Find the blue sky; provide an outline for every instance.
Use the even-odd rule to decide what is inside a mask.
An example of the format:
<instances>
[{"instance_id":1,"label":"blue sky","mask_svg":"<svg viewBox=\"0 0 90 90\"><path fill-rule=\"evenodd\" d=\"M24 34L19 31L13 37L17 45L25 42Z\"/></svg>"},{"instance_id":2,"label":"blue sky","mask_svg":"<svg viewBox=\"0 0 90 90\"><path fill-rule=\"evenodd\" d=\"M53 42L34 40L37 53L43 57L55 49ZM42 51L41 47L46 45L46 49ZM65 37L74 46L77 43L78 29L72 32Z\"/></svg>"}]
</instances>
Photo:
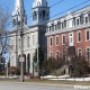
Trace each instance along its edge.
<instances>
[{"instance_id":1,"label":"blue sky","mask_svg":"<svg viewBox=\"0 0 90 90\"><path fill-rule=\"evenodd\" d=\"M64 11L66 12L62 14L60 12L61 12L75 6L85 1L89 1L83 4L78 7L75 8L71 10L70 11L74 11L81 8L86 6L89 5L90 5L90 0L63 0L63 2L61 3L59 3L51 8L50 9L50 15L51 19L53 19L61 16L67 13L68 11ZM15 0L0 0L0 7L1 5L4 9L5 8L6 11L7 9L10 13L11 14L14 8L15 2ZM33 14L31 13L32 11L31 12L32 4L34 1L35 0L24 0L25 4L25 6L26 12L28 17L29 17ZM51 6L56 3L62 0L47 0L49 6ZM28 24L29 26L31 23L31 19L33 18L28 18ZM56 14L58 14L58 15L56 17L52 17L56 15ZM59 14L58 13L59 13L61 14Z\"/></svg>"}]
</instances>

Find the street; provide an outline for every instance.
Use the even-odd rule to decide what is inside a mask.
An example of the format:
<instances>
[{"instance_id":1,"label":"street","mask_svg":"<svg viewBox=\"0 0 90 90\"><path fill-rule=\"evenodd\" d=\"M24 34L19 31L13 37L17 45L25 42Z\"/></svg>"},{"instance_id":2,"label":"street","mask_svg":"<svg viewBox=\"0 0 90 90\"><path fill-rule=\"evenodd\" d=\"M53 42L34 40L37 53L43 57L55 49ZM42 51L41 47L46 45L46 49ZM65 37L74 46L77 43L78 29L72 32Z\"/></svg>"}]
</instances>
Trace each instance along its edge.
<instances>
[{"instance_id":1,"label":"street","mask_svg":"<svg viewBox=\"0 0 90 90\"><path fill-rule=\"evenodd\" d=\"M25 83L19 82L8 82L4 81L6 82L0 82L0 90L75 90L73 86L71 87L66 86L62 85L64 86L60 85L61 86L54 84L56 85L52 84L50 84L44 83L46 84L42 83L33 83L23 82ZM79 90L80 90L80 89L79 88Z\"/></svg>"},{"instance_id":2,"label":"street","mask_svg":"<svg viewBox=\"0 0 90 90\"><path fill-rule=\"evenodd\" d=\"M61 84L56 84L52 83L54 84L48 83L43 83L29 82L14 82L8 81L10 82L6 81L2 81L4 82L0 81L0 90L83 90L81 89L86 90L90 90L90 86L89 89L86 85L86 87L82 87L82 88L79 86L77 87L73 85L69 85L65 84L67 85ZM75 89L75 87L76 87L76 88Z\"/></svg>"}]
</instances>

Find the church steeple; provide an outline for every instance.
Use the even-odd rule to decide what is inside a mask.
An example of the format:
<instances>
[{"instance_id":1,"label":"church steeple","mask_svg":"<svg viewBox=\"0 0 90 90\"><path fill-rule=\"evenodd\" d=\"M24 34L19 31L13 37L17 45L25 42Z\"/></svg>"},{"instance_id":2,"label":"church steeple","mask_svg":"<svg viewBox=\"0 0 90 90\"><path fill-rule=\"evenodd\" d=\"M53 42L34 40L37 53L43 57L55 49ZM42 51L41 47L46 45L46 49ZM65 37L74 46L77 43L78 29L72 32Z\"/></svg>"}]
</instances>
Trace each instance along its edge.
<instances>
[{"instance_id":1,"label":"church steeple","mask_svg":"<svg viewBox=\"0 0 90 90\"><path fill-rule=\"evenodd\" d=\"M24 1L22 0L16 0L15 6L14 10L12 14L13 20L13 24L14 28L16 25L20 25L21 19L21 15L23 17L23 21L24 25L27 23L25 10L24 5Z\"/></svg>"},{"instance_id":2,"label":"church steeple","mask_svg":"<svg viewBox=\"0 0 90 90\"><path fill-rule=\"evenodd\" d=\"M46 24L49 19L49 8L46 0L34 0L34 2L32 8L32 12L33 16L32 14L33 20L33 25L46 25Z\"/></svg>"}]
</instances>

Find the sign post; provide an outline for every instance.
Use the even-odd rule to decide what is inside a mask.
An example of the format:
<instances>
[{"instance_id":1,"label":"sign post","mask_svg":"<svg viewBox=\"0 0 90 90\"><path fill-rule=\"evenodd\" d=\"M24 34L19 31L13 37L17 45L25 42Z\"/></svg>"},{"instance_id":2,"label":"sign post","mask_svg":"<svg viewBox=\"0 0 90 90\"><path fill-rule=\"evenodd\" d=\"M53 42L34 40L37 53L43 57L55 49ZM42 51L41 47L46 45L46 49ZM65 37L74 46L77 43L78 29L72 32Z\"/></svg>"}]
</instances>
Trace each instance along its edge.
<instances>
[{"instance_id":1,"label":"sign post","mask_svg":"<svg viewBox=\"0 0 90 90\"><path fill-rule=\"evenodd\" d=\"M21 68L21 73L20 80L23 81L24 81L24 66L23 68L24 64L24 56L20 56L20 60L21 66L20 64Z\"/></svg>"}]
</instances>

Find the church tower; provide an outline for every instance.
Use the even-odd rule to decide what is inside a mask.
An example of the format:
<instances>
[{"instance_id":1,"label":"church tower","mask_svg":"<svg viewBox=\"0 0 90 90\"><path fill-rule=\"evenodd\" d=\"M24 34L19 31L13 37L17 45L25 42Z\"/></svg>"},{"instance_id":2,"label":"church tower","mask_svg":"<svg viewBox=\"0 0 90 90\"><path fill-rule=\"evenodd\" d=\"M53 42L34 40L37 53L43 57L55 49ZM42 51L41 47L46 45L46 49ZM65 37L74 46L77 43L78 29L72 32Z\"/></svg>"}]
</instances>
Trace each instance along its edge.
<instances>
[{"instance_id":1,"label":"church tower","mask_svg":"<svg viewBox=\"0 0 90 90\"><path fill-rule=\"evenodd\" d=\"M46 0L34 0L34 2L32 8L32 13L33 21L33 25L46 25L46 24L49 19L49 8Z\"/></svg>"},{"instance_id":2,"label":"church tower","mask_svg":"<svg viewBox=\"0 0 90 90\"><path fill-rule=\"evenodd\" d=\"M12 19L13 23L13 27L17 27L15 26L20 25L21 19L22 21L21 17L22 15L23 21L23 25L26 25L27 23L26 12L25 11L24 4L24 0L14 0L16 1L14 10L12 14L12 17L13 21Z\"/></svg>"}]
</instances>

